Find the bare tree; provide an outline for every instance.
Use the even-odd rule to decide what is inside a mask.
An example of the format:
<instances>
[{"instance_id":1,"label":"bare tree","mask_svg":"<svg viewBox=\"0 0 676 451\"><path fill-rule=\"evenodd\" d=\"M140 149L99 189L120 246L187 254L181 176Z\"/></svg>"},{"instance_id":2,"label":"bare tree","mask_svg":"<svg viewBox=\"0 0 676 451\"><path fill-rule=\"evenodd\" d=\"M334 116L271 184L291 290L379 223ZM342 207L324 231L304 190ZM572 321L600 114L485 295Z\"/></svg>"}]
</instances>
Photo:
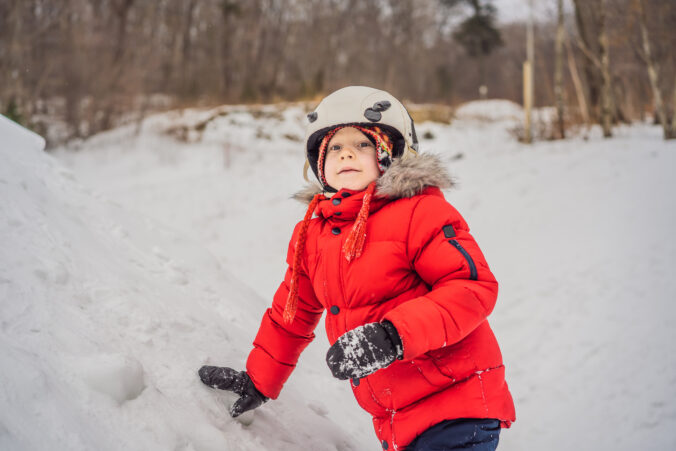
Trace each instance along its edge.
<instances>
[{"instance_id":1,"label":"bare tree","mask_svg":"<svg viewBox=\"0 0 676 451\"><path fill-rule=\"evenodd\" d=\"M578 70L571 44L566 33L564 35L564 42L566 49L569 70L574 86L579 109L584 123L587 129L590 127L590 118L587 100L585 94L580 76Z\"/></svg>"},{"instance_id":2,"label":"bare tree","mask_svg":"<svg viewBox=\"0 0 676 451\"><path fill-rule=\"evenodd\" d=\"M642 52L639 53L645 63L649 78L655 106L655 112L663 129L664 139L671 139L676 138L676 134L668 117L668 111L667 104L663 98L660 85L658 64L655 60L648 31L645 4L645 0L637 0L637 5L639 13L639 25L641 34L642 46Z\"/></svg>"},{"instance_id":3,"label":"bare tree","mask_svg":"<svg viewBox=\"0 0 676 451\"><path fill-rule=\"evenodd\" d=\"M520 101L526 28L524 23L497 24L489 21L503 42L486 53L483 38L497 35L492 31L470 33L465 36L477 55L471 55L456 38L464 18L489 11L490 0L157 0L149 3L135 0L1 0L0 5L0 109L39 131L55 130L54 121L66 126L67 134L48 136L49 142L71 136L86 136L128 120L138 120L149 110L187 105L308 99L349 84L377 85L411 101L459 103L476 98L477 86L490 83L490 96ZM613 0L603 9L601 0L576 0L577 45L567 51L570 78L563 73L561 37L556 20L538 22L535 42L537 82L534 87L537 106L553 105L573 112L566 101L577 102L584 118L587 105L594 120L598 120L602 94L611 92L613 117L639 118L654 95L649 75L642 60L643 46L626 44L642 42L636 14L626 14L628 4L637 0ZM673 124L674 71L673 50L676 46L676 16L670 0L641 0L645 7L649 43L662 99L661 115ZM451 3L465 4L463 15L445 5Z\"/></svg>"},{"instance_id":4,"label":"bare tree","mask_svg":"<svg viewBox=\"0 0 676 451\"><path fill-rule=\"evenodd\" d=\"M600 111L600 120L604 137L612 137L613 107L614 103L613 96L612 79L610 68L609 44L606 23L606 0L589 0L585 2L581 0L574 0L577 15L582 19L578 21L578 25L587 23L590 21L595 22L595 29L590 30L588 26L584 25L579 30L581 37L576 42L587 58L600 72L602 81L601 88ZM595 40L598 47L598 54L592 51L586 43L593 42L592 36L596 36ZM589 12L589 17L585 18L585 11Z\"/></svg>"},{"instance_id":5,"label":"bare tree","mask_svg":"<svg viewBox=\"0 0 676 451\"><path fill-rule=\"evenodd\" d=\"M600 67L603 79L602 92L601 115L601 123L604 137L608 138L612 136L613 102L612 78L610 71L610 64L609 45L606 24L606 0L599 0L598 6L599 10L599 31L598 35L600 58Z\"/></svg>"}]
</instances>

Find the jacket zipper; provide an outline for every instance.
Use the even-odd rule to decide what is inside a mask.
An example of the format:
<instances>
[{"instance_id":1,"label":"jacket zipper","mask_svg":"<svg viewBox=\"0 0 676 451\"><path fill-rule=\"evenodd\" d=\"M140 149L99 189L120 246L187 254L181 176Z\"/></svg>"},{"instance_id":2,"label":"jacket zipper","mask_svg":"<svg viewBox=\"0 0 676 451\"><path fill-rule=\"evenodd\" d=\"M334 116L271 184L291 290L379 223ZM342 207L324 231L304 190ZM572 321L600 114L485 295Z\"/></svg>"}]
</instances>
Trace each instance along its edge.
<instances>
[{"instance_id":1,"label":"jacket zipper","mask_svg":"<svg viewBox=\"0 0 676 451\"><path fill-rule=\"evenodd\" d=\"M477 271L476 266L472 258L469 253L465 250L459 242L454 239L447 241L456 248L464 257L468 263L470 270L470 280L477 280Z\"/></svg>"}]
</instances>

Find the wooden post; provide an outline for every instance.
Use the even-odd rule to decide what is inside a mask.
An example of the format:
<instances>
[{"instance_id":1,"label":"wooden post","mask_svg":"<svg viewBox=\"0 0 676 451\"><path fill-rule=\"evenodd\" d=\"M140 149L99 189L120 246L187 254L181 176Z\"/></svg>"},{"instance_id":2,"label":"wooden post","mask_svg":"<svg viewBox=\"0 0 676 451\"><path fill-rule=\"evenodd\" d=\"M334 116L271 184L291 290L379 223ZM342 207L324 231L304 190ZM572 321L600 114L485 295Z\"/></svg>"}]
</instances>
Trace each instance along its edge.
<instances>
[{"instance_id":1,"label":"wooden post","mask_svg":"<svg viewBox=\"0 0 676 451\"><path fill-rule=\"evenodd\" d=\"M532 67L530 61L524 61L523 66L523 98L525 118L524 129L524 141L527 143L532 143L532 90Z\"/></svg>"},{"instance_id":2,"label":"wooden post","mask_svg":"<svg viewBox=\"0 0 676 451\"><path fill-rule=\"evenodd\" d=\"M531 144L533 140L532 131L532 112L534 92L533 85L534 44L534 36L533 0L529 0L530 11L527 32L527 60L524 64L523 69L523 89L525 121L524 127L525 131L524 136L524 141Z\"/></svg>"}]
</instances>

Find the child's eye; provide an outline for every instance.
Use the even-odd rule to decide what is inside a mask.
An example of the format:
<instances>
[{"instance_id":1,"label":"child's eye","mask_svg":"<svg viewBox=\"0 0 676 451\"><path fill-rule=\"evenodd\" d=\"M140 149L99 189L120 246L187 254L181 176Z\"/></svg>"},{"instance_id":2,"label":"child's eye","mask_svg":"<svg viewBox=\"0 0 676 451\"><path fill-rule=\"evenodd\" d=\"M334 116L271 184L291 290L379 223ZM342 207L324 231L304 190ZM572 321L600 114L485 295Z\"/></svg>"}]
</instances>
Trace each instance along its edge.
<instances>
[{"instance_id":1,"label":"child's eye","mask_svg":"<svg viewBox=\"0 0 676 451\"><path fill-rule=\"evenodd\" d=\"M358 147L362 148L371 147L371 145L370 141L365 141L360 143L359 143Z\"/></svg>"},{"instance_id":2,"label":"child's eye","mask_svg":"<svg viewBox=\"0 0 676 451\"><path fill-rule=\"evenodd\" d=\"M339 151L341 148L341 146L337 144L336 144L329 146L329 151Z\"/></svg>"}]
</instances>

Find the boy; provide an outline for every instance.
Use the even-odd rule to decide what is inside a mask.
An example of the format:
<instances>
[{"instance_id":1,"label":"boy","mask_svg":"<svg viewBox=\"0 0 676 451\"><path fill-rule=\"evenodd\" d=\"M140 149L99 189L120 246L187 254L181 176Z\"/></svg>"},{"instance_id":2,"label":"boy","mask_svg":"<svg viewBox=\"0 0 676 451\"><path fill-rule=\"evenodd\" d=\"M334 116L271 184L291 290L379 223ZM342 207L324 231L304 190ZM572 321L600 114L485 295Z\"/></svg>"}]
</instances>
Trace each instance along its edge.
<instances>
[{"instance_id":1,"label":"boy","mask_svg":"<svg viewBox=\"0 0 676 451\"><path fill-rule=\"evenodd\" d=\"M496 303L498 285L462 216L445 200L440 190L453 184L436 156L418 153L413 121L401 103L385 91L353 85L328 95L310 115L306 138L307 162L321 184L295 196L310 203L304 218L294 229L287 257L288 271L261 323L244 373L225 367L204 366L198 371L203 382L211 387L233 391L240 396L231 409L233 417L277 397L302 352L314 337L313 330L327 308L326 329L331 344L326 359L333 376L350 382L358 403L372 415L375 431L384 449L416 451L459 448L487 451L497 448L500 427L509 427L515 418L513 402L504 378L504 368L498 344L486 319Z\"/></svg>"}]
</instances>

